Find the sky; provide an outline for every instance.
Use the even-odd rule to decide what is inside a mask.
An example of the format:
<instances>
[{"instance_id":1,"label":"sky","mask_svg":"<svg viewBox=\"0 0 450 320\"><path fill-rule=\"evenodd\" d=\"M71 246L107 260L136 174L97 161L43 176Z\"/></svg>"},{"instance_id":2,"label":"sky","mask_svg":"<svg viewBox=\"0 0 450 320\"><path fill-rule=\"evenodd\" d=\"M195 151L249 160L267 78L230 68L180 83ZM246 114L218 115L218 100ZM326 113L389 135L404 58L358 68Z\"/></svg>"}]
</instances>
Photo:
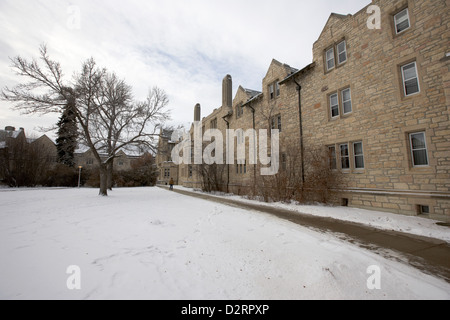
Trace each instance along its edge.
<instances>
[{"instance_id":1,"label":"sky","mask_svg":"<svg viewBox=\"0 0 450 320\"><path fill-rule=\"evenodd\" d=\"M272 60L276 59L293 67L300 69L312 62L312 48L331 13L354 14L369 4L371 0L344 0L340 1L324 0L307 1L303 0L229 0L225 1L209 0L133 0L129 1L47 0L0 0L0 88L11 87L26 80L17 76L12 69L10 59L19 55L27 59L38 57L40 44L46 44L51 58L61 63L65 76L65 80L69 82L85 60L93 57L98 65L114 72L132 86L135 100L144 100L150 88L157 86L168 94L172 118L171 125L188 124L193 120L193 108L199 102L202 107L202 116L206 116L221 105L222 79L229 73L233 78L233 90L235 94L240 84L246 88L261 91L263 79ZM57 122L59 115L36 116L23 115L18 111L11 110L12 103L0 101L0 129L6 126L23 127L28 135L41 135L40 127L50 127ZM55 139L54 133L48 133L49 137Z\"/></svg>"}]
</instances>

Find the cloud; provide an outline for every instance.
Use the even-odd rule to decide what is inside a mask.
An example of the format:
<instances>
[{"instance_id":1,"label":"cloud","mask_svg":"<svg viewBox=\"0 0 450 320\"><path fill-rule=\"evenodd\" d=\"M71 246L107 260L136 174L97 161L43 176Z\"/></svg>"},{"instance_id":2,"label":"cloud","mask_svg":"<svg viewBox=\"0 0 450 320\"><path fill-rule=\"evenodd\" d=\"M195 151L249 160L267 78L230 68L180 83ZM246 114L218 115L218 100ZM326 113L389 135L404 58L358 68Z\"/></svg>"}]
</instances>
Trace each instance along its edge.
<instances>
[{"instance_id":1,"label":"cloud","mask_svg":"<svg viewBox=\"0 0 450 320\"><path fill-rule=\"evenodd\" d=\"M192 121L193 108L196 103L201 103L204 116L221 105L221 79L227 74L232 74L235 91L240 84L248 88L261 90L261 82L273 57L296 68L303 67L312 61L312 45L319 35L331 12L354 13L368 4L370 0L334 1L263 0L259 1L169 0L129 1L47 0L1 0L0 5L0 28L3 36L0 42L0 86L12 85L22 80L14 76L9 66L8 56L20 55L29 58L37 55L40 43L47 43L51 56L61 63L68 81L74 72L78 71L83 61L92 56L98 64L115 72L133 86L136 99L143 100L151 86L158 86L169 94L174 122ZM9 110L10 104L0 102L1 124L7 120L9 125L24 126L14 121L21 121L17 113Z\"/></svg>"}]
</instances>

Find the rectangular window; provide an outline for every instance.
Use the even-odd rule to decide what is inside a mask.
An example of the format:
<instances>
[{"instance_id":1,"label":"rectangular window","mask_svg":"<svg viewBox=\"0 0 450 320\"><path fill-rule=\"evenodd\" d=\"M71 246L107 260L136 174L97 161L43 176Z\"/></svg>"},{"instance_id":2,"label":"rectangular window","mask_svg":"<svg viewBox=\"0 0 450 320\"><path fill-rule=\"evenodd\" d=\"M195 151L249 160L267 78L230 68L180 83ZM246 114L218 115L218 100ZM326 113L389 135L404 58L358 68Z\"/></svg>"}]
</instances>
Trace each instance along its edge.
<instances>
[{"instance_id":1,"label":"rectangular window","mask_svg":"<svg viewBox=\"0 0 450 320\"><path fill-rule=\"evenodd\" d=\"M353 144L354 157L354 161L355 169L364 169L365 167L364 159L363 146L362 142L357 142Z\"/></svg>"},{"instance_id":2,"label":"rectangular window","mask_svg":"<svg viewBox=\"0 0 450 320\"><path fill-rule=\"evenodd\" d=\"M341 165L341 169L346 170L350 169L350 164L349 149L348 144L343 144L341 145L340 146Z\"/></svg>"},{"instance_id":3,"label":"rectangular window","mask_svg":"<svg viewBox=\"0 0 450 320\"><path fill-rule=\"evenodd\" d=\"M280 85L278 82L275 84L276 90L276 95L277 97L280 96Z\"/></svg>"},{"instance_id":4,"label":"rectangular window","mask_svg":"<svg viewBox=\"0 0 450 320\"><path fill-rule=\"evenodd\" d=\"M335 146L331 146L330 148L329 146L329 159L330 169L333 170L337 170L337 165L336 152L336 148Z\"/></svg>"},{"instance_id":5,"label":"rectangular window","mask_svg":"<svg viewBox=\"0 0 450 320\"><path fill-rule=\"evenodd\" d=\"M338 94L336 93L331 95L330 96L330 104L331 114L331 118L334 118L339 116L339 111Z\"/></svg>"},{"instance_id":6,"label":"rectangular window","mask_svg":"<svg viewBox=\"0 0 450 320\"><path fill-rule=\"evenodd\" d=\"M190 165L188 169L189 171L189 177L190 179L193 175L193 167Z\"/></svg>"},{"instance_id":7,"label":"rectangular window","mask_svg":"<svg viewBox=\"0 0 450 320\"><path fill-rule=\"evenodd\" d=\"M272 130L278 129L280 133L282 130L281 115L277 115L277 116L272 117L271 122L271 129L274 129Z\"/></svg>"},{"instance_id":8,"label":"rectangular window","mask_svg":"<svg viewBox=\"0 0 450 320\"><path fill-rule=\"evenodd\" d=\"M352 105L351 96L351 92L350 88L346 89L341 92L342 99L343 111L344 115L352 112Z\"/></svg>"},{"instance_id":9,"label":"rectangular window","mask_svg":"<svg viewBox=\"0 0 450 320\"><path fill-rule=\"evenodd\" d=\"M420 92L419 82L418 77L416 61L408 64L401 67L403 80L404 93L406 97L407 96L413 95Z\"/></svg>"},{"instance_id":10,"label":"rectangular window","mask_svg":"<svg viewBox=\"0 0 450 320\"><path fill-rule=\"evenodd\" d=\"M341 64L347 61L346 43L345 39L344 41L340 42L337 46L337 50L338 64Z\"/></svg>"},{"instance_id":11,"label":"rectangular window","mask_svg":"<svg viewBox=\"0 0 450 320\"><path fill-rule=\"evenodd\" d=\"M334 49L333 47L326 52L326 59L327 71L332 70L335 66Z\"/></svg>"},{"instance_id":12,"label":"rectangular window","mask_svg":"<svg viewBox=\"0 0 450 320\"><path fill-rule=\"evenodd\" d=\"M410 24L409 13L408 9L406 8L394 16L395 27L396 29L396 34L399 34L406 30L410 28Z\"/></svg>"},{"instance_id":13,"label":"rectangular window","mask_svg":"<svg viewBox=\"0 0 450 320\"><path fill-rule=\"evenodd\" d=\"M242 105L243 104L239 104L236 108L236 118L238 118L242 117L243 113L244 113L244 109Z\"/></svg>"},{"instance_id":14,"label":"rectangular window","mask_svg":"<svg viewBox=\"0 0 450 320\"><path fill-rule=\"evenodd\" d=\"M270 84L269 87L269 93L270 99L274 99L274 84Z\"/></svg>"},{"instance_id":15,"label":"rectangular window","mask_svg":"<svg viewBox=\"0 0 450 320\"><path fill-rule=\"evenodd\" d=\"M426 142L426 136L424 132L420 132L418 133L414 133L410 134L410 138L412 157L413 166L416 167L424 166L428 166L429 164L428 154Z\"/></svg>"}]
</instances>

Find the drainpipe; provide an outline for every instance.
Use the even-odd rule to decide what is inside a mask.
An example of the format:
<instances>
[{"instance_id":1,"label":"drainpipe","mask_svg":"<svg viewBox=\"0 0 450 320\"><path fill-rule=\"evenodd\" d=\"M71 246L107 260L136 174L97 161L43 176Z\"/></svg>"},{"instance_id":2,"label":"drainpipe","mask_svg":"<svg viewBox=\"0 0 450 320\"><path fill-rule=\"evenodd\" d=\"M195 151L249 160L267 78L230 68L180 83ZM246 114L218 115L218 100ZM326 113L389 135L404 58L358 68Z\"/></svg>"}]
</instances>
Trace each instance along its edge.
<instances>
[{"instance_id":1,"label":"drainpipe","mask_svg":"<svg viewBox=\"0 0 450 320\"><path fill-rule=\"evenodd\" d=\"M226 120L226 116L227 117L230 115L228 114L222 118L226 122L227 126L227 131L226 136L227 142L227 146L228 148L229 138L229 134L230 124L228 120ZM226 164L227 168L227 181L226 192L229 193L229 189L230 175L230 165L228 164Z\"/></svg>"},{"instance_id":2,"label":"drainpipe","mask_svg":"<svg viewBox=\"0 0 450 320\"><path fill-rule=\"evenodd\" d=\"M302 192L304 185L305 181L304 166L304 150L303 135L302 114L301 92L302 87L301 86L295 79L293 76L293 82L297 85L298 98L299 110L299 118L300 134L300 138L301 158L301 167L302 187Z\"/></svg>"}]
</instances>

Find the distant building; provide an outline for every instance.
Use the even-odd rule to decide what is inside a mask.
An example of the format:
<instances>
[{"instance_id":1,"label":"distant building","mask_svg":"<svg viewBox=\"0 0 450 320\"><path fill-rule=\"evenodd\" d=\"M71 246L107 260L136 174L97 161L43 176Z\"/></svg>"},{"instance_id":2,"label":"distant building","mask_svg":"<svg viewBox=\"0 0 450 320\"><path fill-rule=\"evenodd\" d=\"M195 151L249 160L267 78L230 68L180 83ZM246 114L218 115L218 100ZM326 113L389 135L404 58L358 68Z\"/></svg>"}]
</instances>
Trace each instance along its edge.
<instances>
[{"instance_id":1,"label":"distant building","mask_svg":"<svg viewBox=\"0 0 450 320\"><path fill-rule=\"evenodd\" d=\"M177 143L177 141L172 141L173 130L161 129L159 138L157 155L156 156L156 164L158 172L158 176L157 183L162 184L168 185L172 178L177 186L179 182L178 166L173 163L171 155L172 151L174 147Z\"/></svg>"}]
</instances>

